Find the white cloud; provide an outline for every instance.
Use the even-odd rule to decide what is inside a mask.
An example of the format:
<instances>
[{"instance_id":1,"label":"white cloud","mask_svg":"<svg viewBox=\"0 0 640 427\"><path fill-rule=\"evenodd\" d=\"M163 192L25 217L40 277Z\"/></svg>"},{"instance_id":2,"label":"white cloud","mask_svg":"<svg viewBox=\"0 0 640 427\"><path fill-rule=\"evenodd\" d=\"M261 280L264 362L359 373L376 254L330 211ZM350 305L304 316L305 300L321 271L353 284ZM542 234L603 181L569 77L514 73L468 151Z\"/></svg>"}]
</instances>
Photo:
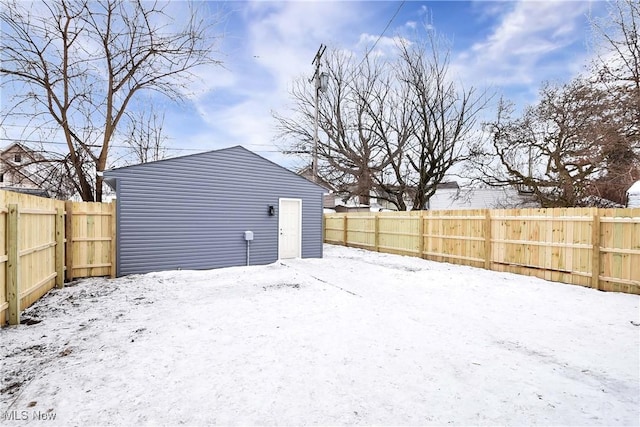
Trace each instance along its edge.
<instances>
[{"instance_id":1,"label":"white cloud","mask_svg":"<svg viewBox=\"0 0 640 427\"><path fill-rule=\"evenodd\" d=\"M214 105L199 104L198 113L207 125L206 129L198 131L189 137L189 146L199 148L203 151L223 148L236 145L240 145L280 164L290 164L293 160L279 153L278 143L275 139L275 122L271 116L271 111L264 107L269 103L269 94L265 93L256 95L232 106L220 110Z\"/></svg>"},{"instance_id":2,"label":"white cloud","mask_svg":"<svg viewBox=\"0 0 640 427\"><path fill-rule=\"evenodd\" d=\"M501 20L490 35L483 40L479 41L456 57L454 67L467 80L471 78L495 85L524 84L535 84L557 73L565 73L568 79L580 69L583 57L569 57L564 50L584 37L585 29L582 25L589 6L587 2L569 2L557 0L555 1L521 1L514 4L504 4L512 8L501 15ZM495 5L491 13L495 15Z\"/></svg>"},{"instance_id":3,"label":"white cloud","mask_svg":"<svg viewBox=\"0 0 640 427\"><path fill-rule=\"evenodd\" d=\"M312 73L311 62L320 44L335 45L345 33L345 29L349 27L358 16L357 11L359 7L357 3L329 2L287 2L281 3L253 2L250 9L252 21L249 31L251 53L258 58L258 65L262 66L276 81L278 88L285 89L293 76Z\"/></svg>"},{"instance_id":4,"label":"white cloud","mask_svg":"<svg viewBox=\"0 0 640 427\"><path fill-rule=\"evenodd\" d=\"M271 110L284 111L288 101L288 88L295 77L310 78L313 72L311 61L321 43L361 54L377 42L373 55L389 55L397 40L391 30L378 40L388 16L382 17L376 2L317 2L226 2L223 7L229 12L227 25L216 28L216 32L225 33L220 46L225 67L202 67L196 70L197 78L189 88L193 95L182 107L175 107L165 116L173 147L212 149L241 144L273 159L274 122L271 116ZM478 2L474 7L477 19L486 22L497 22L488 35L460 52L452 53L452 71L469 86L481 87L488 83L498 86L519 85L534 94L541 81L563 73L569 78L583 65L584 50L570 50L572 56L562 52L585 36L585 28L581 26L589 4L585 2L545 1L522 1L518 2ZM421 5L414 8L413 14L398 20L398 31L404 34L433 29L433 19L427 6ZM169 2L168 23L179 25L189 13L181 2ZM217 3L206 2L199 5L215 20ZM278 162L289 163L283 157Z\"/></svg>"},{"instance_id":5,"label":"white cloud","mask_svg":"<svg viewBox=\"0 0 640 427\"><path fill-rule=\"evenodd\" d=\"M362 33L356 46L364 52L368 51L370 56L383 57L393 57L397 52L396 48L400 42L407 45L411 45L411 41L402 37L396 36L391 37L375 35L366 33Z\"/></svg>"},{"instance_id":6,"label":"white cloud","mask_svg":"<svg viewBox=\"0 0 640 427\"><path fill-rule=\"evenodd\" d=\"M230 26L223 44L228 54L224 69L201 70L199 74L204 82L196 88L202 95L192 99L201 125L187 132L189 136L175 139L176 143L183 141L186 146L214 149L240 144L283 165L291 165L293 161L274 152L275 120L270 116L273 110L284 112L289 101L287 91L295 77L310 78L313 72L312 60L321 43L346 50L363 52L377 42L373 55L389 55L397 40L390 34L379 38L377 31L384 25L369 20L373 3L347 2L256 2L244 3L234 16L242 21L241 29ZM581 2L526 2L489 4L477 8L481 19L497 22L487 36L452 56L451 71L468 86L482 87L488 84L502 87L517 86L527 101L533 98L541 81L563 73L570 79L583 65L583 50L570 48L571 58L565 52L585 35L583 23L587 5ZM400 27L410 32L417 26L416 21L406 21ZM418 13L423 16L430 11L423 6ZM172 126L178 136L180 122Z\"/></svg>"},{"instance_id":7,"label":"white cloud","mask_svg":"<svg viewBox=\"0 0 640 427\"><path fill-rule=\"evenodd\" d=\"M240 144L281 164L291 164L292 160L276 153L277 148L273 143L275 132L275 122L271 115L272 110L283 111L288 101L288 89L293 79L300 76L311 77L313 70L311 62L321 42L332 47L336 45L338 36L342 42L361 14L358 10L363 6L357 3L329 2L253 2L244 4L239 12L244 28L239 29L242 38L234 40L233 27L229 31L229 44L238 44L237 52L231 52L225 69L203 70L201 76L205 82L200 89L202 96L194 98L194 107L204 124L203 128L189 137L186 145L214 149Z\"/></svg>"}]
</instances>

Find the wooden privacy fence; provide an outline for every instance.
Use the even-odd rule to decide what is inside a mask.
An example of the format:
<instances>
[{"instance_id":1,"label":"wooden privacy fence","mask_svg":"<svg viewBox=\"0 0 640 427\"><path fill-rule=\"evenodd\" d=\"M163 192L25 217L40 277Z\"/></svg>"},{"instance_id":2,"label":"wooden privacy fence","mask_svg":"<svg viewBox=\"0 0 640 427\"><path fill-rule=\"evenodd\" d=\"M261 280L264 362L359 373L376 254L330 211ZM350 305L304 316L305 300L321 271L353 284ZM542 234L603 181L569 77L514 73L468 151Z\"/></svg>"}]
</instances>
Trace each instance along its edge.
<instances>
[{"instance_id":1,"label":"wooden privacy fence","mask_svg":"<svg viewBox=\"0 0 640 427\"><path fill-rule=\"evenodd\" d=\"M640 294L640 209L560 208L556 209L482 210L430 211L326 214L324 218L325 242L396 254L415 256L436 261L453 263L540 277L544 279L590 287L601 290Z\"/></svg>"},{"instance_id":2,"label":"wooden privacy fence","mask_svg":"<svg viewBox=\"0 0 640 427\"><path fill-rule=\"evenodd\" d=\"M0 191L0 229L2 233L0 240L0 326L6 323L15 324L20 323L20 312L33 303L54 287L63 287L65 282L80 277L115 276L115 204L74 202L67 202L4 191Z\"/></svg>"}]
</instances>

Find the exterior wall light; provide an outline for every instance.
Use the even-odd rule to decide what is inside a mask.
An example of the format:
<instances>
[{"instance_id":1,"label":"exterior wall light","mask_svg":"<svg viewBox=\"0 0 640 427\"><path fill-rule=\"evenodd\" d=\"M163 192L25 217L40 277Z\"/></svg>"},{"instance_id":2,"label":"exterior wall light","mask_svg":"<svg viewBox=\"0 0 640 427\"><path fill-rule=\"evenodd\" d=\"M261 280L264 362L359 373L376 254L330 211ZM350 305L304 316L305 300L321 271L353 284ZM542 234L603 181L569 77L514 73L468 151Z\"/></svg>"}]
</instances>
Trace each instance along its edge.
<instances>
[{"instance_id":1,"label":"exterior wall light","mask_svg":"<svg viewBox=\"0 0 640 427\"><path fill-rule=\"evenodd\" d=\"M274 205L269 205L268 208L268 215L270 216L274 216L275 214L275 209Z\"/></svg>"}]
</instances>

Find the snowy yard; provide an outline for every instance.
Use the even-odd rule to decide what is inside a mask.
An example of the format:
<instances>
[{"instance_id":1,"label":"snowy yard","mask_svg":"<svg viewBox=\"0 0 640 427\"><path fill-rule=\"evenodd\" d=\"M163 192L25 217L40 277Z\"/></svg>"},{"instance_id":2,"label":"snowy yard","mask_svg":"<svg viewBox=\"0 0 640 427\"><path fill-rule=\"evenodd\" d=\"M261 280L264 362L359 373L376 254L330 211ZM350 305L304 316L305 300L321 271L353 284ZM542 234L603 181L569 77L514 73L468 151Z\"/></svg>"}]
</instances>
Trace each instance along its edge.
<instances>
[{"instance_id":1,"label":"snowy yard","mask_svg":"<svg viewBox=\"0 0 640 427\"><path fill-rule=\"evenodd\" d=\"M306 424L459 425L639 425L640 421L640 319L638 296L609 293L532 278L326 245L324 259L291 260L266 266L201 271L177 271L125 277L117 280L87 279L51 293L22 315L33 324L0 329L0 355L2 362L1 421L10 425L165 424L220 424L299 425ZM55 418L44 424L38 417Z\"/></svg>"}]
</instances>

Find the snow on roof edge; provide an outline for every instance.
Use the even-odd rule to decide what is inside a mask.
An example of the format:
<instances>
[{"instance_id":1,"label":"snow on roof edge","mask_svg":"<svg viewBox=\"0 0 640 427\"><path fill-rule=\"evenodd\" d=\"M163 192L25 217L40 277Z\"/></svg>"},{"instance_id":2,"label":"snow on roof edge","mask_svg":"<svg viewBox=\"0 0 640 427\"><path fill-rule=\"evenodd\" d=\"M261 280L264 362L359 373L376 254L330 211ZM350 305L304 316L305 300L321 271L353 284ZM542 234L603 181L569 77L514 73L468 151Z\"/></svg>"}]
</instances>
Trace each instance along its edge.
<instances>
[{"instance_id":1,"label":"snow on roof edge","mask_svg":"<svg viewBox=\"0 0 640 427\"><path fill-rule=\"evenodd\" d=\"M635 182L627 191L628 194L640 194L640 180L639 180Z\"/></svg>"}]
</instances>

